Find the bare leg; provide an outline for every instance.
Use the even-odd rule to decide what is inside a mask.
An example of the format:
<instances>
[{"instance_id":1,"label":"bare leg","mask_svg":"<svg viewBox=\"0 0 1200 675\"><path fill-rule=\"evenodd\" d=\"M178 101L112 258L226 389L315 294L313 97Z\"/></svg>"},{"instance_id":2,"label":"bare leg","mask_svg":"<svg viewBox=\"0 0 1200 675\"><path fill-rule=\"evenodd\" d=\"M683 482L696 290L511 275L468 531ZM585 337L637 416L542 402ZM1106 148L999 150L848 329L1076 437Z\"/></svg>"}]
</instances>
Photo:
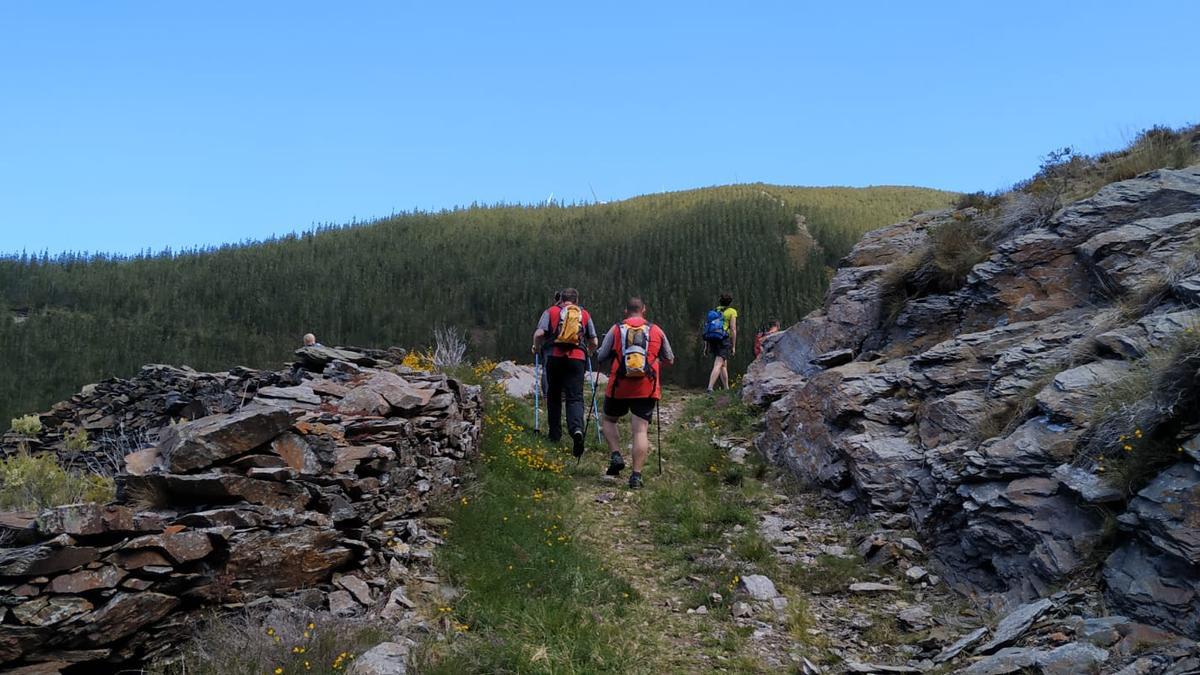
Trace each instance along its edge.
<instances>
[{"instance_id":1,"label":"bare leg","mask_svg":"<svg viewBox=\"0 0 1200 675\"><path fill-rule=\"evenodd\" d=\"M640 473L650 452L649 429L650 423L636 415L631 415L633 440L633 456L632 461L633 471Z\"/></svg>"},{"instance_id":2,"label":"bare leg","mask_svg":"<svg viewBox=\"0 0 1200 675\"><path fill-rule=\"evenodd\" d=\"M717 381L718 381L724 368L725 360L723 357L715 357L713 367L710 375L708 387L710 391L714 389Z\"/></svg>"},{"instance_id":3,"label":"bare leg","mask_svg":"<svg viewBox=\"0 0 1200 675\"><path fill-rule=\"evenodd\" d=\"M729 389L729 377L727 363L726 359L722 359L721 370L720 376L722 383L724 389Z\"/></svg>"},{"instance_id":4,"label":"bare leg","mask_svg":"<svg viewBox=\"0 0 1200 675\"><path fill-rule=\"evenodd\" d=\"M620 453L620 436L618 426L618 418L614 418L604 415L602 418L602 426L603 434L609 449L610 453Z\"/></svg>"}]
</instances>

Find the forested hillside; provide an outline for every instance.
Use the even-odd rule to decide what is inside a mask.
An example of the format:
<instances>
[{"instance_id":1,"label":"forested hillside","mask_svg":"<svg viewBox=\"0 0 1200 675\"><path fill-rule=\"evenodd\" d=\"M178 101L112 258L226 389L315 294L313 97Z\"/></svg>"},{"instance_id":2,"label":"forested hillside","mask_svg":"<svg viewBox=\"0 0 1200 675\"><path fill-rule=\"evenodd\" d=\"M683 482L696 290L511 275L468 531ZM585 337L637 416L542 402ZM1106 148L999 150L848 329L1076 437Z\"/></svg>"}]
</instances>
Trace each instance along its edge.
<instances>
[{"instance_id":1,"label":"forested hillside","mask_svg":"<svg viewBox=\"0 0 1200 675\"><path fill-rule=\"evenodd\" d=\"M434 325L457 326L468 333L475 355L512 358L526 355L533 324L557 287L575 285L603 328L618 317L624 297L636 293L648 302L652 318L671 335L681 358L672 379L698 383L707 370L696 334L701 317L722 288L733 291L743 318L738 367L749 358L752 330L771 315L791 324L818 303L827 285L827 270L862 233L924 210L949 204L955 194L915 188L794 188L753 184L653 195L608 204L474 207L436 213L412 213L253 244L131 258L74 255L8 258L0 261L0 305L10 313L0 323L0 419L43 408L91 381L131 373L148 362L186 363L202 370L237 363L255 367L274 366L288 358L304 332L315 332L324 344L427 345Z\"/></svg>"}]
</instances>

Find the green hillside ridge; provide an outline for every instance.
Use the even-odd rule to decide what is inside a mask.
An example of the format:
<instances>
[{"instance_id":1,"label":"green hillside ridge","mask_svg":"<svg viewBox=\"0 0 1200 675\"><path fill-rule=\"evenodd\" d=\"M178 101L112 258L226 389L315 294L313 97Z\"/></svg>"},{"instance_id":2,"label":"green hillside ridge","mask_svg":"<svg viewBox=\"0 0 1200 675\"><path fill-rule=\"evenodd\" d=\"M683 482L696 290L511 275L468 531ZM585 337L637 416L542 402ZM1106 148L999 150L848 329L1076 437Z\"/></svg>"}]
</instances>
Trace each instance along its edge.
<instances>
[{"instance_id":1,"label":"green hillside ridge","mask_svg":"<svg viewBox=\"0 0 1200 675\"><path fill-rule=\"evenodd\" d=\"M0 325L0 420L47 407L92 381L133 374L145 362L185 363L199 369L224 369L235 363L255 367L275 366L288 359L303 332L315 332L324 344L428 345L433 326L456 326L469 333L473 356L526 359L533 324L557 287L576 285L602 331L616 319L627 295L639 293L650 305L650 316L672 336L680 358L671 380L692 385L703 381L710 364L699 355L698 322L723 288L735 293L742 320L736 371L750 359L752 331L770 316L792 323L819 303L828 283L828 270L864 232L926 210L951 205L957 194L913 187L810 188L744 184L651 195L603 204L524 206L476 206L434 213L405 213L366 223L208 250L129 257L65 255L0 259L0 301L10 314ZM802 216L811 239L798 229L798 216Z\"/></svg>"}]
</instances>

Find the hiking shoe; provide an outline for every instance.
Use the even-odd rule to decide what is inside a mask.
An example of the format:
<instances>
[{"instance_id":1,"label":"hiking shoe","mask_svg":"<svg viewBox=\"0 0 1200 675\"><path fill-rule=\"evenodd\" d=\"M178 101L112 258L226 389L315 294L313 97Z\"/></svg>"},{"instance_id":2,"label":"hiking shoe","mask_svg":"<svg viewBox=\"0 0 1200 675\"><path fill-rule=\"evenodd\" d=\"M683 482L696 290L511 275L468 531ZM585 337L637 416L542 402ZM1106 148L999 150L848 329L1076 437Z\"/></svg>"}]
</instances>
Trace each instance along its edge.
<instances>
[{"instance_id":1,"label":"hiking shoe","mask_svg":"<svg viewBox=\"0 0 1200 675\"><path fill-rule=\"evenodd\" d=\"M572 433L573 445L572 455L577 459L581 457L584 452L585 448L584 435L582 431L576 431Z\"/></svg>"},{"instance_id":2,"label":"hiking shoe","mask_svg":"<svg viewBox=\"0 0 1200 675\"><path fill-rule=\"evenodd\" d=\"M630 489L640 489L643 485L641 474L638 472L633 472L630 477L628 485Z\"/></svg>"},{"instance_id":3,"label":"hiking shoe","mask_svg":"<svg viewBox=\"0 0 1200 675\"><path fill-rule=\"evenodd\" d=\"M606 472L606 475L611 476L617 476L625 468L625 464L621 455L615 452L611 454L610 463Z\"/></svg>"}]
</instances>

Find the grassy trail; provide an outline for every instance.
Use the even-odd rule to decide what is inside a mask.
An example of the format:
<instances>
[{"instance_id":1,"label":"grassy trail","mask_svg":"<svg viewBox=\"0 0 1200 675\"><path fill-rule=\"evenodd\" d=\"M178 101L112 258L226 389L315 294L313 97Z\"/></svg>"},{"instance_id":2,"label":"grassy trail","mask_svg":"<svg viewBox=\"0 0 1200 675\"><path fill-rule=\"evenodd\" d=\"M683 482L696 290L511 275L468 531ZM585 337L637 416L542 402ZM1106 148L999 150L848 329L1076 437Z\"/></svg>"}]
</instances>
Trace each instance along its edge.
<instances>
[{"instance_id":1,"label":"grassy trail","mask_svg":"<svg viewBox=\"0 0 1200 675\"><path fill-rule=\"evenodd\" d=\"M846 587L853 580L887 580L853 555L853 544L865 527L820 495L798 492L751 453L744 456L721 446L744 446L757 414L728 397L671 391L662 403L664 474L658 475L656 455L649 456L643 490L627 489L628 468L619 480L603 476L608 456L592 436L588 451L577 466L566 447L554 447L531 433L532 411L527 404L492 394L478 474L460 503L445 514L452 521L437 560L441 575L462 591L456 601L436 610L437 629L418 652L416 673L742 673L801 672L805 659L814 664L837 663L845 639L885 661L897 662L913 637L897 632L894 614L914 597L907 590L886 601L847 596ZM777 539L769 542L759 530L772 516L800 524L793 538L808 553L804 564L796 564ZM749 602L738 580L751 573L771 577L782 597L770 602Z\"/></svg>"},{"instance_id":2,"label":"grassy trail","mask_svg":"<svg viewBox=\"0 0 1200 675\"><path fill-rule=\"evenodd\" d=\"M705 546L719 546L733 527L752 538L759 490L754 479L730 486L720 451L710 441L718 422L687 430L680 420L701 396L672 391L663 404L664 475L657 474L657 457L652 454L645 470L646 486L641 492L627 489L628 469L619 480L603 476L608 456L592 436L587 453L577 466L565 448L553 447L530 431L531 411L524 403L493 394L477 478L462 501L447 515L453 520L438 566L464 592L455 606L439 608L441 632L426 644L420 656L421 672L463 673L468 672L559 673L766 672L742 650L746 632L724 622L739 565L703 563ZM687 613L703 605L707 614ZM724 591L716 603L709 594Z\"/></svg>"}]
</instances>

